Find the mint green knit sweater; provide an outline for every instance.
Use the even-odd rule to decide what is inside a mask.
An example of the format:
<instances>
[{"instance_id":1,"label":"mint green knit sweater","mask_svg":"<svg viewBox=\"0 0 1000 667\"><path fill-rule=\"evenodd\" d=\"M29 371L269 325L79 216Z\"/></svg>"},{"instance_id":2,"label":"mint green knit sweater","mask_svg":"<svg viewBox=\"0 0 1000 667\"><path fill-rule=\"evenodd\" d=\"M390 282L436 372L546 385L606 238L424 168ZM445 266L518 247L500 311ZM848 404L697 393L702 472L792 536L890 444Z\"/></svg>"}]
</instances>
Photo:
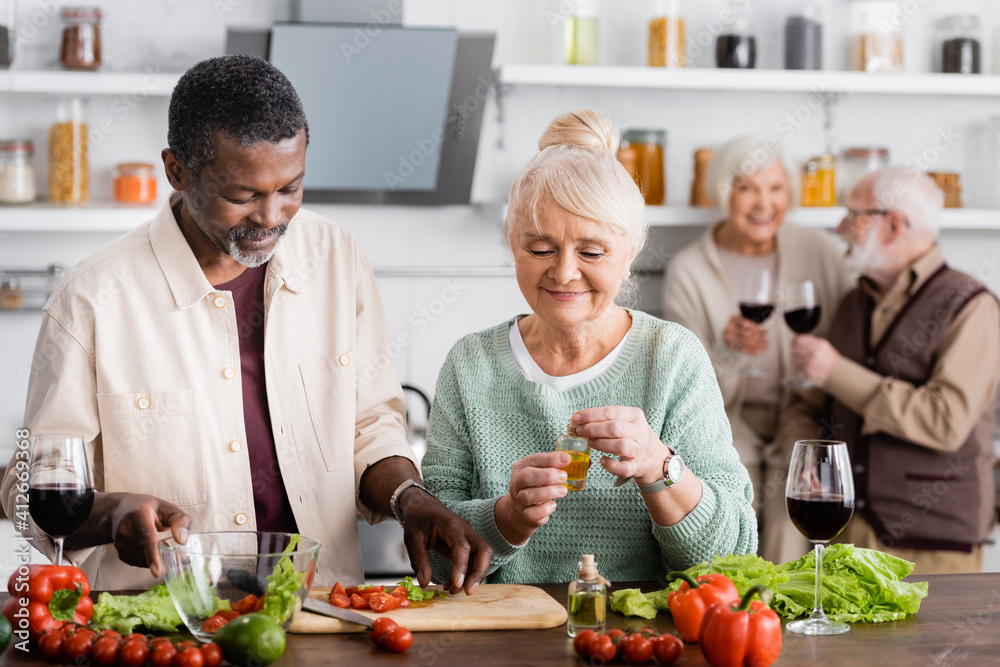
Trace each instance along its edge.
<instances>
[{"instance_id":1,"label":"mint green knit sweater","mask_svg":"<svg viewBox=\"0 0 1000 667\"><path fill-rule=\"evenodd\" d=\"M622 353L605 373L578 388L563 392L528 380L516 365L508 343L509 322L463 338L451 349L439 377L427 434L428 449L421 465L427 488L474 527L495 549L489 582L566 582L574 578L581 554L594 553L602 575L614 581L652 581L716 555L756 553L757 533L749 476L733 446L731 432L711 362L699 340L685 328L632 310L633 325ZM613 488L614 478L599 463L602 453L592 450L587 488L558 500L558 508L525 545L513 546L503 537L494 519L494 504L508 492L512 463L533 452L549 451L574 412L583 408L616 405L640 407L662 442L678 451L704 488L698 506L678 524L665 527L654 524L635 484ZM449 579L450 563L434 554L434 575L439 582Z\"/></svg>"}]
</instances>

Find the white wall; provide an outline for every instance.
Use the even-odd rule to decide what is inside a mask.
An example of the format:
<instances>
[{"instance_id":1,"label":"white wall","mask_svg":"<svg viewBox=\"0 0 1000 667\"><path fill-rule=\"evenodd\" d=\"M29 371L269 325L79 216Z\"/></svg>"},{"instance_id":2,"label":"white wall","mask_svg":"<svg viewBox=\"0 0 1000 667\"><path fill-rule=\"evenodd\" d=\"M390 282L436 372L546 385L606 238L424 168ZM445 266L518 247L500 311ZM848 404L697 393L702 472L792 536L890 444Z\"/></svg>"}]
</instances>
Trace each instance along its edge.
<instances>
[{"instance_id":1,"label":"white wall","mask_svg":"<svg viewBox=\"0 0 1000 667\"><path fill-rule=\"evenodd\" d=\"M492 101L488 108L475 179L474 198L486 205L447 208L323 207L321 212L353 229L367 249L375 267L503 267L511 263L502 242L500 207L513 176L534 152L536 139L554 115L584 105L604 109L623 127L651 127L668 129L668 201L684 204L690 184L694 150L749 132L774 134L784 140L790 161L797 163L824 150L821 114L802 111L810 100L806 94L641 91L574 88L512 88L505 97L503 126ZM105 70L179 71L200 59L222 53L226 25L262 26L289 16L287 0L104 0ZM435 301L453 278L378 277L394 340L405 330L414 342L400 349L395 361L402 381L431 390L447 350L461 335L489 326L526 309L513 278L459 276L460 298L443 309ZM876 143L890 147L894 162L902 163L926 151L942 131L960 137L933 161L934 169L964 170L968 126L1000 113L997 99L844 95L836 115L841 146ZM558 62L562 11L573 0L407 0L404 19L408 25L455 25L464 30L489 30L498 33L495 63ZM109 199L111 169L118 161L156 160L165 142L166 98L104 98L90 101L91 128L110 120L114 127L91 137L92 197ZM13 432L21 423L28 365L39 321L38 313L0 314L0 460L10 455ZM71 265L110 241L114 234L60 233L0 233L0 266L42 266L57 260ZM984 17L984 61L989 65L993 31L1000 17L1000 3L984 0L924 0L906 23L906 68L914 73L930 68L929 24L944 12L972 11ZM604 1L602 19L602 50L605 64L639 65L644 62L647 9L652 2ZM42 95L4 95L0 97L0 136L25 136L35 139L40 185L44 192L46 137L56 99ZM999 232L944 232L941 243L953 266L980 274L994 291L1000 291ZM21 44L16 66L31 70L54 64L60 30L46 0L20 0L20 24L27 19L38 30ZM778 32L786 0L755 0L762 67L780 63ZM828 68L844 65L848 0L826 0L830 20L826 48ZM684 2L689 41L708 33L725 4L722 0ZM653 230L651 268L697 236L697 228ZM656 311L659 280L654 274L644 284L643 307ZM795 112L808 117L789 137L782 120ZM710 66L709 48L692 59L695 65Z\"/></svg>"}]
</instances>

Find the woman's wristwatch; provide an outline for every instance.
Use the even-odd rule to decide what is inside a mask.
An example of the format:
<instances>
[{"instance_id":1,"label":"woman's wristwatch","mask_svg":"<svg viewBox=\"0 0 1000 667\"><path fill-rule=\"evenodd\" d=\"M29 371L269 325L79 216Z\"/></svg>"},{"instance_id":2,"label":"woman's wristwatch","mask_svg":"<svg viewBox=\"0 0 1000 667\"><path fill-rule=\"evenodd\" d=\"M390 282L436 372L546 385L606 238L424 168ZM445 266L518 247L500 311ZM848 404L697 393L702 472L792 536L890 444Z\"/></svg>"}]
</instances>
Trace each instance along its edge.
<instances>
[{"instance_id":1,"label":"woman's wristwatch","mask_svg":"<svg viewBox=\"0 0 1000 667\"><path fill-rule=\"evenodd\" d=\"M647 485L639 485L640 491L647 494L657 493L668 489L681 481L685 470L685 465L681 456L670 450L671 454L664 460L663 478Z\"/></svg>"}]
</instances>

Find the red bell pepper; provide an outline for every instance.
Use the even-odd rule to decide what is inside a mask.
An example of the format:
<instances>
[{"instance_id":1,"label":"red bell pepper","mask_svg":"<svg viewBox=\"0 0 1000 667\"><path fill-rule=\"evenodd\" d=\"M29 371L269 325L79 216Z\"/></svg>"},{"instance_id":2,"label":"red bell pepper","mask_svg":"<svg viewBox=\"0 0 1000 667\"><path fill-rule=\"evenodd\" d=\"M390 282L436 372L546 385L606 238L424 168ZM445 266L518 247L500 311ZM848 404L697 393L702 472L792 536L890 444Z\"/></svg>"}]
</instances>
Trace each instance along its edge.
<instances>
[{"instance_id":1,"label":"red bell pepper","mask_svg":"<svg viewBox=\"0 0 1000 667\"><path fill-rule=\"evenodd\" d=\"M93 602L89 597L90 585L85 575L79 568L72 566L42 565L29 565L25 576L23 569L14 570L8 581L8 591L12 597L3 604L2 612L8 619L15 630L28 630L31 639L36 639L47 630L60 628L70 621L86 626L93 612ZM22 622L26 622L27 627L22 626Z\"/></svg>"},{"instance_id":2,"label":"red bell pepper","mask_svg":"<svg viewBox=\"0 0 1000 667\"><path fill-rule=\"evenodd\" d=\"M668 606L676 627L686 642L694 643L699 641L700 628L707 609L713 604L719 603L727 605L739 602L740 596L734 583L726 576L718 573L698 576L697 581L685 572L671 572L668 576L668 581L679 578L684 580L680 587L668 596Z\"/></svg>"},{"instance_id":3,"label":"red bell pepper","mask_svg":"<svg viewBox=\"0 0 1000 667\"><path fill-rule=\"evenodd\" d=\"M706 612L700 632L701 639L700 648L706 659L715 667L767 667L773 663L780 653L782 642L782 629L779 616L766 605L773 593L766 587L757 584L749 590L738 605L715 604ZM758 593L763 601L750 599Z\"/></svg>"}]
</instances>

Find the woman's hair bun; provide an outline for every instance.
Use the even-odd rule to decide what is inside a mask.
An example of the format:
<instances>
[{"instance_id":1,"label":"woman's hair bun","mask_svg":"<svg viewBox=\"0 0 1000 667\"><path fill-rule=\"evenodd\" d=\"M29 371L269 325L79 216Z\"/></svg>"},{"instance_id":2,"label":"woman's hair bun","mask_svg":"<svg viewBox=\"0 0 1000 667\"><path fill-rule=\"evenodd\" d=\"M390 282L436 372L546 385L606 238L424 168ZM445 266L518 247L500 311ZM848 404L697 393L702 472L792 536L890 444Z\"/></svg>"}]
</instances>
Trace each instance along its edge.
<instances>
[{"instance_id":1,"label":"woman's hair bun","mask_svg":"<svg viewBox=\"0 0 1000 667\"><path fill-rule=\"evenodd\" d=\"M590 109L581 109L559 115L551 123L540 139L538 146L540 151L554 145L568 144L616 153L618 149L621 137L619 131L603 112Z\"/></svg>"}]
</instances>

